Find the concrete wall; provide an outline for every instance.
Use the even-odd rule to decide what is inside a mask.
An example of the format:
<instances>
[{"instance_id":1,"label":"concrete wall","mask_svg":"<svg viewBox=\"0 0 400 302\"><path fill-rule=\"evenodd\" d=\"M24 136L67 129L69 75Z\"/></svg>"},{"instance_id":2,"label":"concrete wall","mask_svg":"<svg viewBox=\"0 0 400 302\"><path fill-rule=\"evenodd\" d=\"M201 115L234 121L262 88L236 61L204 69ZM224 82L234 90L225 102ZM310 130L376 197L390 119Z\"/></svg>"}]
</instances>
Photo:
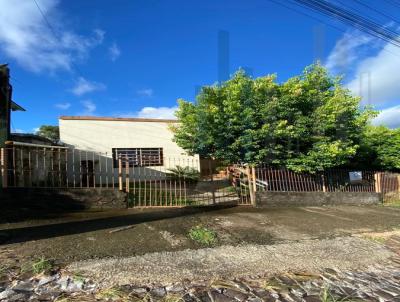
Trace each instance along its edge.
<instances>
[{"instance_id":1,"label":"concrete wall","mask_svg":"<svg viewBox=\"0 0 400 302\"><path fill-rule=\"evenodd\" d=\"M367 205L378 204L382 202L382 197L380 193L366 192L290 192L256 192L256 207L281 207L304 206L338 205L340 204L355 205Z\"/></svg>"},{"instance_id":2,"label":"concrete wall","mask_svg":"<svg viewBox=\"0 0 400 302\"><path fill-rule=\"evenodd\" d=\"M29 188L8 188L6 189L0 190L0 208L21 208L42 209L49 212L58 211L62 209L67 210L100 209L108 209L112 208L117 209L122 209L127 207L126 201L127 199L126 193L115 189L98 188L82 189L71 189Z\"/></svg>"}]
</instances>

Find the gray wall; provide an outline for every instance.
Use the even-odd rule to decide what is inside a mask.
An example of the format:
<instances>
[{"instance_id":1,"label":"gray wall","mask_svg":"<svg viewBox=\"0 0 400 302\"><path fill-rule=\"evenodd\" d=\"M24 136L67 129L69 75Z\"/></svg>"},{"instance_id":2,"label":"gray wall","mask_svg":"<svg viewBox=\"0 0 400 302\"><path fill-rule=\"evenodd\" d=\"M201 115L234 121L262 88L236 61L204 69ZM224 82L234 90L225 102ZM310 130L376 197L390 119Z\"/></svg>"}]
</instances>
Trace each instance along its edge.
<instances>
[{"instance_id":1,"label":"gray wall","mask_svg":"<svg viewBox=\"0 0 400 302\"><path fill-rule=\"evenodd\" d=\"M378 204L382 202L382 197L380 193L368 192L295 192L256 192L256 207L281 207L304 206L338 205L348 204L349 205L367 205Z\"/></svg>"},{"instance_id":2,"label":"gray wall","mask_svg":"<svg viewBox=\"0 0 400 302\"><path fill-rule=\"evenodd\" d=\"M37 188L9 188L0 190L0 209L5 207L41 209L50 211L63 209L67 210L92 209L103 209L112 208L117 209L126 208L127 194L116 189L98 188L63 189Z\"/></svg>"}]
</instances>

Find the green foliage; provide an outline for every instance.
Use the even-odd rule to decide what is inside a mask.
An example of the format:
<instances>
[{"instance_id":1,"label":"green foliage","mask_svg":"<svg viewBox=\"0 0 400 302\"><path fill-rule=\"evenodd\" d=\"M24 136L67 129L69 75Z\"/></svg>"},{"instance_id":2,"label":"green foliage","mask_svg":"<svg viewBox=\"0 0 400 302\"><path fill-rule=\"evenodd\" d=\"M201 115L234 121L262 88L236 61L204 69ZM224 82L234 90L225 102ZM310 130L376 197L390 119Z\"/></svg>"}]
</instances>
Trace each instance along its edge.
<instances>
[{"instance_id":1,"label":"green foliage","mask_svg":"<svg viewBox=\"0 0 400 302\"><path fill-rule=\"evenodd\" d=\"M59 128L59 126L47 125L42 125L36 133L38 135L46 138L50 140L55 143L58 143L60 139Z\"/></svg>"},{"instance_id":2,"label":"green foliage","mask_svg":"<svg viewBox=\"0 0 400 302\"><path fill-rule=\"evenodd\" d=\"M204 245L211 245L215 243L217 239L217 233L213 231L201 226L198 226L191 228L189 232L189 238L200 243Z\"/></svg>"},{"instance_id":3,"label":"green foliage","mask_svg":"<svg viewBox=\"0 0 400 302\"><path fill-rule=\"evenodd\" d=\"M181 166L177 166L174 168L168 169L169 172L167 176L173 179L184 179L190 181L198 181L200 177L200 173L197 169L187 166L183 167Z\"/></svg>"},{"instance_id":4,"label":"green foliage","mask_svg":"<svg viewBox=\"0 0 400 302\"><path fill-rule=\"evenodd\" d=\"M45 258L46 257L41 257L32 263L32 272L35 274L43 273L47 273L51 271L53 267L53 261L50 260Z\"/></svg>"},{"instance_id":5,"label":"green foliage","mask_svg":"<svg viewBox=\"0 0 400 302\"><path fill-rule=\"evenodd\" d=\"M354 161L361 166L365 166L376 169L391 170L400 170L400 129L393 129L393 130L383 126L368 126L364 132L361 139L360 148Z\"/></svg>"},{"instance_id":6,"label":"green foliage","mask_svg":"<svg viewBox=\"0 0 400 302\"><path fill-rule=\"evenodd\" d=\"M363 130L375 113L367 108L361 110L359 106L359 98L352 96L348 90L342 87L340 79L330 77L325 68L317 63L306 68L303 73L281 84L276 83L276 75L270 75L253 79L240 70L229 80L222 84L203 88L197 98L196 104L180 100L177 115L180 123L173 128L176 143L190 153L233 163L244 162L254 164L262 162L278 166L285 166L296 171L316 172L331 167L347 164L356 153Z\"/></svg>"}]
</instances>

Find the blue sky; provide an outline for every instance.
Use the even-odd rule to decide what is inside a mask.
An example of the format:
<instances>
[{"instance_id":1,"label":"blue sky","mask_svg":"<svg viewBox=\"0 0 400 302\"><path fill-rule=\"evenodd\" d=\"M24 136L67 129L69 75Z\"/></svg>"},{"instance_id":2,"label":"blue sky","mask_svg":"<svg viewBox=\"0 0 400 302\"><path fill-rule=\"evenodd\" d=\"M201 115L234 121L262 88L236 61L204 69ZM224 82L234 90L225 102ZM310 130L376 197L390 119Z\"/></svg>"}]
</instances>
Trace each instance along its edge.
<instances>
[{"instance_id":1,"label":"blue sky","mask_svg":"<svg viewBox=\"0 0 400 302\"><path fill-rule=\"evenodd\" d=\"M302 72L303 68L318 58L334 73L345 73L344 83L355 93L363 96L363 103L371 103L382 111L375 123L384 123L392 127L399 126L400 66L400 49L320 16L306 12L299 13L267 0L241 1L158 1L150 0L78 1L36 0L45 17L41 13L33 0L0 0L0 62L6 62L10 64L15 101L26 108L28 112L17 112L13 114L12 127L14 131L31 132L42 124L57 124L59 115L80 115L158 117L164 118L172 116L178 97L193 101L197 86L214 84L218 78L217 47L218 32L222 30L229 32L230 73L242 66L252 71L253 77L277 72L279 82ZM400 11L388 6L376 6L376 2L366 1L378 9L386 11L400 19ZM381 18L382 23L395 28L389 19ZM371 17L380 18L372 11L364 11ZM313 19L303 14L311 14Z\"/></svg>"}]
</instances>

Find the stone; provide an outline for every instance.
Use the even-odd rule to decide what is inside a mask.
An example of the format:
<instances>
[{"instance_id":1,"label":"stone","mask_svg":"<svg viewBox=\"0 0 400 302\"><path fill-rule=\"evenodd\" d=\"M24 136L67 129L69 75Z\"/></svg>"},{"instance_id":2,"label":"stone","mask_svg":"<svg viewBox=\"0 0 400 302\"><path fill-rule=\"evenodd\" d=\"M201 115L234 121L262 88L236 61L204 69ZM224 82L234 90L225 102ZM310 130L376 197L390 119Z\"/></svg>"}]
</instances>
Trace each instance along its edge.
<instances>
[{"instance_id":1,"label":"stone","mask_svg":"<svg viewBox=\"0 0 400 302\"><path fill-rule=\"evenodd\" d=\"M15 291L11 289L7 289L1 292L0 293L0 300L8 299L10 297L15 294Z\"/></svg>"},{"instance_id":2,"label":"stone","mask_svg":"<svg viewBox=\"0 0 400 302\"><path fill-rule=\"evenodd\" d=\"M24 302L28 300L29 298L29 296L25 293L17 293L9 297L8 298L6 301L9 302Z\"/></svg>"},{"instance_id":3,"label":"stone","mask_svg":"<svg viewBox=\"0 0 400 302\"><path fill-rule=\"evenodd\" d=\"M232 301L232 299L222 294L215 290L210 290L208 293L209 296L212 302L225 302Z\"/></svg>"},{"instance_id":4,"label":"stone","mask_svg":"<svg viewBox=\"0 0 400 302\"><path fill-rule=\"evenodd\" d=\"M225 290L224 290L223 294L238 301L244 301L250 297L246 294L236 290L231 289L227 289Z\"/></svg>"},{"instance_id":5,"label":"stone","mask_svg":"<svg viewBox=\"0 0 400 302\"><path fill-rule=\"evenodd\" d=\"M66 290L70 281L70 278L66 276L61 277L58 281L57 279L57 284L60 286L61 290Z\"/></svg>"},{"instance_id":6,"label":"stone","mask_svg":"<svg viewBox=\"0 0 400 302\"><path fill-rule=\"evenodd\" d=\"M18 292L29 292L34 290L33 284L30 282L24 281L20 281L22 282L19 282L11 288L15 291Z\"/></svg>"},{"instance_id":7,"label":"stone","mask_svg":"<svg viewBox=\"0 0 400 302\"><path fill-rule=\"evenodd\" d=\"M320 296L315 295L311 295L309 296L303 297L303 300L307 302L321 302L321 300Z\"/></svg>"},{"instance_id":8,"label":"stone","mask_svg":"<svg viewBox=\"0 0 400 302\"><path fill-rule=\"evenodd\" d=\"M39 287L47 284L51 282L56 280L57 277L58 279L58 275L53 275L51 276L43 276L43 277L39 279L37 286L39 286Z\"/></svg>"},{"instance_id":9,"label":"stone","mask_svg":"<svg viewBox=\"0 0 400 302\"><path fill-rule=\"evenodd\" d=\"M150 294L153 296L160 297L164 297L166 294L166 289L164 287L160 287L158 288L154 288L150 290Z\"/></svg>"},{"instance_id":10,"label":"stone","mask_svg":"<svg viewBox=\"0 0 400 302\"><path fill-rule=\"evenodd\" d=\"M174 285L170 285L165 287L166 291L169 292L174 293L178 292L182 292L186 289L184 287L178 284Z\"/></svg>"}]
</instances>

